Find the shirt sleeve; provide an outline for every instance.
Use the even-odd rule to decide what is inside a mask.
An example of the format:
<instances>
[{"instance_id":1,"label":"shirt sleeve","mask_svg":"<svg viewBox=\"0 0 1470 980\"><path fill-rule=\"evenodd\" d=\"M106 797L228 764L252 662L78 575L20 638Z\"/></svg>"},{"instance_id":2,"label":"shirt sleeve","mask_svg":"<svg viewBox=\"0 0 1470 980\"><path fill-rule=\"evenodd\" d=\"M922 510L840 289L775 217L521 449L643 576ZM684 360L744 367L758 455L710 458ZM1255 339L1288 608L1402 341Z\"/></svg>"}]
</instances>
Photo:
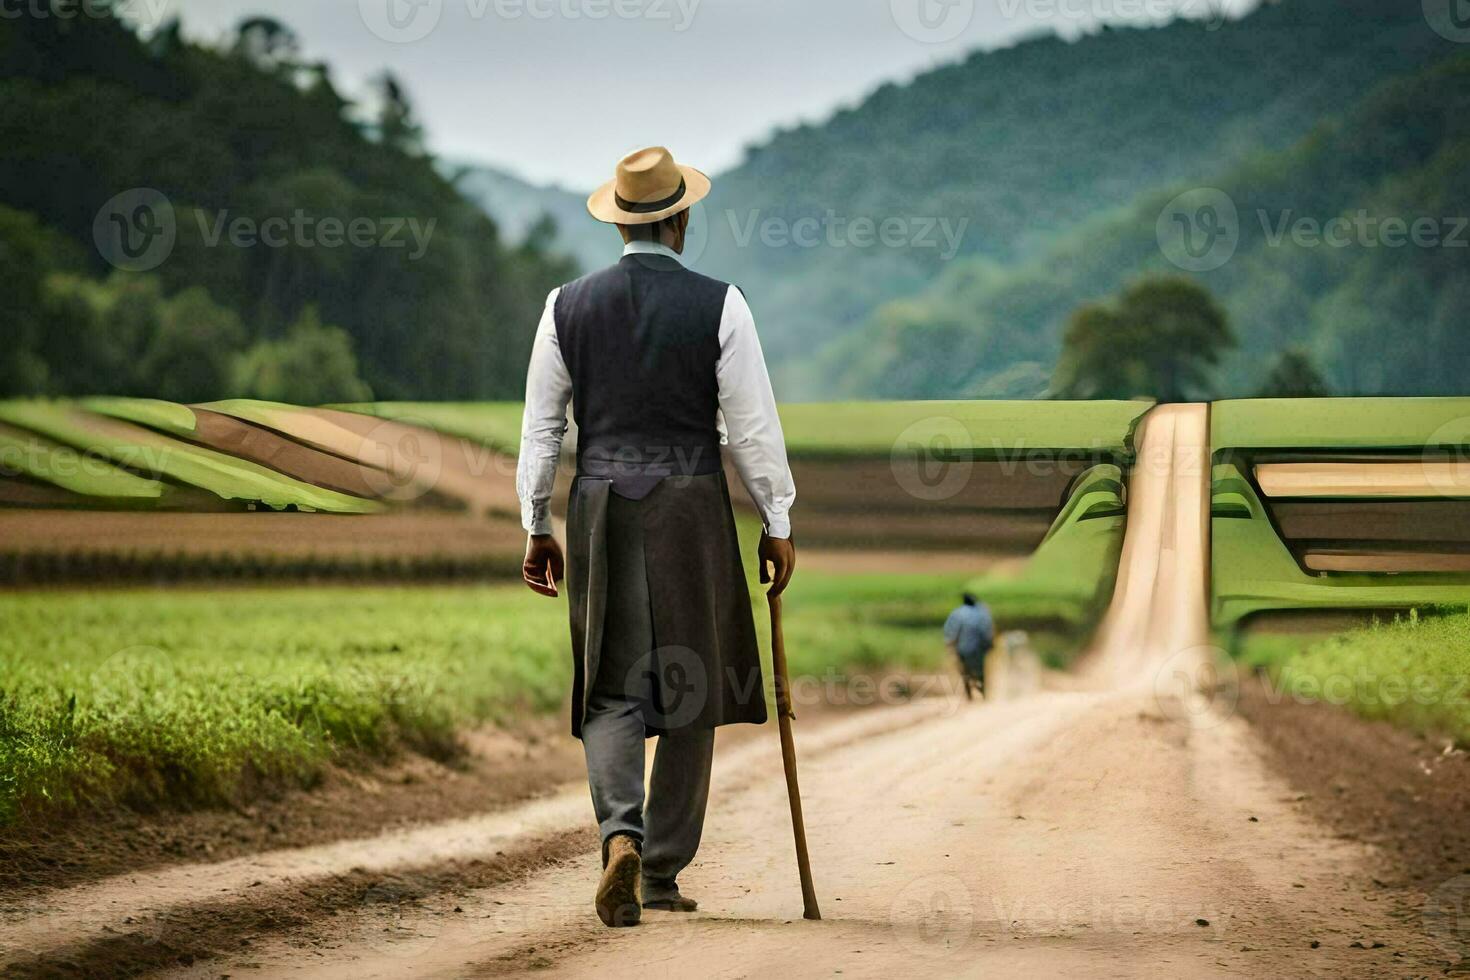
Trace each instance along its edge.
<instances>
[{"instance_id":1,"label":"shirt sleeve","mask_svg":"<svg viewBox=\"0 0 1470 980\"><path fill-rule=\"evenodd\" d=\"M954 644L958 638L960 624L958 610L950 613L946 619L943 629L944 638L947 644Z\"/></svg>"},{"instance_id":2,"label":"shirt sleeve","mask_svg":"<svg viewBox=\"0 0 1470 980\"><path fill-rule=\"evenodd\" d=\"M796 495L773 391L751 311L740 291L732 286L727 293L719 334L721 352L717 369L720 409L730 455L744 486L759 509L768 534L773 538L791 537L789 513Z\"/></svg>"},{"instance_id":3,"label":"shirt sleeve","mask_svg":"<svg viewBox=\"0 0 1470 980\"><path fill-rule=\"evenodd\" d=\"M560 350L555 326L554 307L559 290L553 290L548 296L535 336L528 372L516 485L521 506L523 527L533 535L551 534L550 506L563 440L568 427L567 409L571 396L571 379Z\"/></svg>"}]
</instances>

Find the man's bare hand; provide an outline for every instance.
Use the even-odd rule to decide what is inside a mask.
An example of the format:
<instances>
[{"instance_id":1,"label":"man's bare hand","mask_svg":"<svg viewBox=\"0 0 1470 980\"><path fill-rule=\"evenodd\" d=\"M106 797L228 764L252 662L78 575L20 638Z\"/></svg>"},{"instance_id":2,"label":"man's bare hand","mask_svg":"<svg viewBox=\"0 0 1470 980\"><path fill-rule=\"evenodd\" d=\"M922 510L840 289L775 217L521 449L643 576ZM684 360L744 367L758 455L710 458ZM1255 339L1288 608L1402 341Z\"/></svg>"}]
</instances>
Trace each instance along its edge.
<instances>
[{"instance_id":1,"label":"man's bare hand","mask_svg":"<svg viewBox=\"0 0 1470 980\"><path fill-rule=\"evenodd\" d=\"M772 538L763 533L760 542L758 551L759 569L759 581L763 584L771 584L768 595L777 597L785 590L793 574L796 562L796 554L793 542L789 539Z\"/></svg>"},{"instance_id":2,"label":"man's bare hand","mask_svg":"<svg viewBox=\"0 0 1470 980\"><path fill-rule=\"evenodd\" d=\"M565 564L563 554L559 544L552 535L529 535L523 567L523 580L534 591L541 595L555 598L558 594L557 584L564 576Z\"/></svg>"}]
</instances>

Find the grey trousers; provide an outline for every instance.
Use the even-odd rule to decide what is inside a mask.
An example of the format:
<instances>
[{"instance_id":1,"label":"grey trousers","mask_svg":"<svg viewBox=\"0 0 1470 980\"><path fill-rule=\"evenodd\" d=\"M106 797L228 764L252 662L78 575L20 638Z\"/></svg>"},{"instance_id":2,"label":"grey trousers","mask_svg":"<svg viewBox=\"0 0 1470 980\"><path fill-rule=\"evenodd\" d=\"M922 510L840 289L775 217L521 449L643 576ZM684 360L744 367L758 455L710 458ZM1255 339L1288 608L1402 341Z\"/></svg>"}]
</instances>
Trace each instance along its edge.
<instances>
[{"instance_id":1,"label":"grey trousers","mask_svg":"<svg viewBox=\"0 0 1470 980\"><path fill-rule=\"evenodd\" d=\"M674 890L677 875L693 860L700 842L707 804L714 737L713 729L684 730L660 735L646 801L644 781L647 712L654 701L652 685L658 682L652 664L654 641L639 502L613 495L609 499L607 519L608 588L600 661L591 688L582 733L592 799L603 842L616 833L628 834L641 841L646 896Z\"/></svg>"}]
</instances>

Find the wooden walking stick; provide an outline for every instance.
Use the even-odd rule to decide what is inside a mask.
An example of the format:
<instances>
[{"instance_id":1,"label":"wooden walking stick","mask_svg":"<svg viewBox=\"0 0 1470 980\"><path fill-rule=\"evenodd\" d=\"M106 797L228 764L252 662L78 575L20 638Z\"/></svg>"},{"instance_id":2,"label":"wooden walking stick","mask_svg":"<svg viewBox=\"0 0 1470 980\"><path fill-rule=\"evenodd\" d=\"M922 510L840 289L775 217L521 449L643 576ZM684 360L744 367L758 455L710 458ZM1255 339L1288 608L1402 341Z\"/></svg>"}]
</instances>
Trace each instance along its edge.
<instances>
[{"instance_id":1,"label":"wooden walking stick","mask_svg":"<svg viewBox=\"0 0 1470 980\"><path fill-rule=\"evenodd\" d=\"M779 595L768 595L771 621L772 653L776 705L784 771L787 785L803 899L805 919L818 921L821 917L814 889L806 841L798 781L792 723L794 716L790 700L790 687L781 621L781 600Z\"/></svg>"}]
</instances>

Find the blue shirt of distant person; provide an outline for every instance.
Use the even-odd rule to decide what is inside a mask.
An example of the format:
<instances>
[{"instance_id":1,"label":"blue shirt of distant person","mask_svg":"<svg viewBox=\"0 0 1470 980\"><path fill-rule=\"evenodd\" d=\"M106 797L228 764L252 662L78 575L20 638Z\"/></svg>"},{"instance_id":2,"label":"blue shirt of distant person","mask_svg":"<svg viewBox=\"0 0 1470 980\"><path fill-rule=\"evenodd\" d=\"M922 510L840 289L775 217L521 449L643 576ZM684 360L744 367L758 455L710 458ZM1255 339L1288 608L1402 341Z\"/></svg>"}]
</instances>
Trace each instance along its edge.
<instances>
[{"instance_id":1,"label":"blue shirt of distant person","mask_svg":"<svg viewBox=\"0 0 1470 980\"><path fill-rule=\"evenodd\" d=\"M978 678L983 676L984 659L993 646L994 628L992 615L988 607L971 594L965 593L962 598L962 604L949 614L944 626L944 636L947 645L953 648L971 675Z\"/></svg>"}]
</instances>

